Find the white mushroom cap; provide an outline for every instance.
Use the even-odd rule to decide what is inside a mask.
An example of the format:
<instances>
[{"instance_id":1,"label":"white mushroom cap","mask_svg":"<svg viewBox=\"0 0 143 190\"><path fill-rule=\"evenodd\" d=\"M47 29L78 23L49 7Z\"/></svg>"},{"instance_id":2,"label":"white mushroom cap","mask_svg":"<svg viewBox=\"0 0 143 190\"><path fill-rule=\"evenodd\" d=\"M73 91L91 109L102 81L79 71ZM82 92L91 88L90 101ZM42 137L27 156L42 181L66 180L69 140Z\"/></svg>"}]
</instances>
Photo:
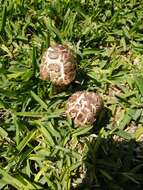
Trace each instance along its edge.
<instances>
[{"instance_id":1,"label":"white mushroom cap","mask_svg":"<svg viewBox=\"0 0 143 190\"><path fill-rule=\"evenodd\" d=\"M64 86L69 84L75 79L76 73L76 60L74 55L70 49L64 45L56 44L56 45L49 47L42 57L42 62L40 66L40 75L42 80L49 80L56 85L60 86Z\"/></svg>"},{"instance_id":2,"label":"white mushroom cap","mask_svg":"<svg viewBox=\"0 0 143 190\"><path fill-rule=\"evenodd\" d=\"M88 124L92 124L95 122L98 115L102 109L103 107L103 102L101 97L97 93L93 92L81 91L79 91L75 93L68 99L66 107L66 115L72 118L73 119L75 124L81 126Z\"/></svg>"}]
</instances>

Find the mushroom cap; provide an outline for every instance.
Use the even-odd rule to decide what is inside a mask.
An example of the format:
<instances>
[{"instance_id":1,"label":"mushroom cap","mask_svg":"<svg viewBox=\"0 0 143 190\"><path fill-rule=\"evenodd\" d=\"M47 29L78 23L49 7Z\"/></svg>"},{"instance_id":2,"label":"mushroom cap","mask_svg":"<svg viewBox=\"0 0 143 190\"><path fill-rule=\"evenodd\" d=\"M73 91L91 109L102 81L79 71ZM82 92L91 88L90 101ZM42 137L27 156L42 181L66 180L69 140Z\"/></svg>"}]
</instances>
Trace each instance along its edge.
<instances>
[{"instance_id":1,"label":"mushroom cap","mask_svg":"<svg viewBox=\"0 0 143 190\"><path fill-rule=\"evenodd\" d=\"M88 124L93 124L95 121L98 115L102 109L103 107L103 101L99 94L95 93L96 92L79 91L75 93L68 99L66 107L66 112L65 112L67 116L71 117L76 125L81 126Z\"/></svg>"},{"instance_id":2,"label":"mushroom cap","mask_svg":"<svg viewBox=\"0 0 143 190\"><path fill-rule=\"evenodd\" d=\"M42 80L49 80L53 83L58 86L65 86L69 84L75 79L76 73L76 61L75 57L73 53L67 46L59 44L57 44L48 48L43 55L42 60L40 67L40 75Z\"/></svg>"}]
</instances>

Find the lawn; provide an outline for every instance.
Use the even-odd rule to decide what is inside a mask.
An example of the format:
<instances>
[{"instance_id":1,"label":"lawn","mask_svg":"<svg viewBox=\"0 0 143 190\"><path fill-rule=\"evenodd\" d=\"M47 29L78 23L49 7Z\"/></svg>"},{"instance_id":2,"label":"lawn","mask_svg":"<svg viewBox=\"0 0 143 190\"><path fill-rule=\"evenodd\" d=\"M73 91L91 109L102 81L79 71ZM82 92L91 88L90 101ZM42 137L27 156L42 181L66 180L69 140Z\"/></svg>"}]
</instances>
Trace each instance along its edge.
<instances>
[{"instance_id":1,"label":"lawn","mask_svg":"<svg viewBox=\"0 0 143 190\"><path fill-rule=\"evenodd\" d=\"M32 190L36 189L41 190L70 190L74 189L89 190L143 190L143 0L137 0L20 0L0 0L0 190ZM41 80L39 74L39 67L43 53L52 43L66 44L73 50L76 55L78 64L76 80L66 87L62 89L56 87L48 81ZM70 118L66 118L64 114L66 101L70 95L79 90L95 91L99 93L104 101L104 108L100 114L96 122L92 125L80 127L76 127Z\"/></svg>"}]
</instances>

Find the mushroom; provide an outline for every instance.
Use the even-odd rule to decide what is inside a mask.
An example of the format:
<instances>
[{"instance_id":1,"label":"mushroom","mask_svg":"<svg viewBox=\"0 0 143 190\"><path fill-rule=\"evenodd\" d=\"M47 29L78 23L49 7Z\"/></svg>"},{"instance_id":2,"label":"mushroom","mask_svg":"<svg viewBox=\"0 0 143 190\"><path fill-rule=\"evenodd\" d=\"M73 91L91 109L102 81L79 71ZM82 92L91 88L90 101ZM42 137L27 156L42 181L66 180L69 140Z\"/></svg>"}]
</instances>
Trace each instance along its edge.
<instances>
[{"instance_id":1,"label":"mushroom","mask_svg":"<svg viewBox=\"0 0 143 190\"><path fill-rule=\"evenodd\" d=\"M48 48L43 55L42 60L40 67L40 75L42 80L49 80L54 84L58 86L65 86L69 84L75 79L76 73L76 61L75 57L73 53L67 46L59 44L57 44Z\"/></svg>"},{"instance_id":2,"label":"mushroom","mask_svg":"<svg viewBox=\"0 0 143 190\"><path fill-rule=\"evenodd\" d=\"M103 107L103 101L99 94L94 92L83 91L79 91L77 92L76 92L68 99L66 107L66 111L65 112L68 117L72 118L75 124L79 126L81 126L89 124L93 124L96 120L98 115L102 109Z\"/></svg>"}]
</instances>

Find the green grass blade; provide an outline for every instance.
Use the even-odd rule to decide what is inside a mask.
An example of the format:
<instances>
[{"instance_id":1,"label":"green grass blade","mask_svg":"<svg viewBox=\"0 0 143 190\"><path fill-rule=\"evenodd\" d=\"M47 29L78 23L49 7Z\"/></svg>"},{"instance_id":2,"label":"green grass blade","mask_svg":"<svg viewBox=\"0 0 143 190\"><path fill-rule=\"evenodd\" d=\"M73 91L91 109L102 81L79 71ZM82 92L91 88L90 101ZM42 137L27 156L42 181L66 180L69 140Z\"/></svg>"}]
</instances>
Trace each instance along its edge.
<instances>
[{"instance_id":1,"label":"green grass blade","mask_svg":"<svg viewBox=\"0 0 143 190\"><path fill-rule=\"evenodd\" d=\"M131 140L132 139L132 135L129 133L122 130L120 130L114 133L115 134L118 136L124 138L122 139Z\"/></svg>"},{"instance_id":2,"label":"green grass blade","mask_svg":"<svg viewBox=\"0 0 143 190\"><path fill-rule=\"evenodd\" d=\"M73 138L74 137L86 134L93 128L93 126L89 126L87 127L79 128L73 132L72 133Z\"/></svg>"},{"instance_id":3,"label":"green grass blade","mask_svg":"<svg viewBox=\"0 0 143 190\"><path fill-rule=\"evenodd\" d=\"M11 185L17 189L25 189L26 187L22 182L8 174L6 171L0 168L0 173L3 177L2 176L2 180L6 182L6 183Z\"/></svg>"},{"instance_id":4,"label":"green grass blade","mask_svg":"<svg viewBox=\"0 0 143 190\"><path fill-rule=\"evenodd\" d=\"M6 23L7 11L7 9L5 5L3 8L2 18L0 30L0 34L2 35L3 34Z\"/></svg>"},{"instance_id":5,"label":"green grass blade","mask_svg":"<svg viewBox=\"0 0 143 190\"><path fill-rule=\"evenodd\" d=\"M53 139L51 135L47 129L46 130L46 126L45 128L42 124L38 123L39 125L39 129L43 135L47 140L47 141L50 146L54 146L55 144Z\"/></svg>"},{"instance_id":6,"label":"green grass blade","mask_svg":"<svg viewBox=\"0 0 143 190\"><path fill-rule=\"evenodd\" d=\"M37 64L37 51L36 47L33 47L32 54L32 59L33 73L35 76L36 72L36 71L38 67Z\"/></svg>"},{"instance_id":7,"label":"green grass blade","mask_svg":"<svg viewBox=\"0 0 143 190\"><path fill-rule=\"evenodd\" d=\"M4 129L0 127L0 135L2 138L6 138L8 135L8 134Z\"/></svg>"},{"instance_id":8,"label":"green grass blade","mask_svg":"<svg viewBox=\"0 0 143 190\"><path fill-rule=\"evenodd\" d=\"M141 75L142 76L135 77L135 81L138 88L142 96L143 96L143 76Z\"/></svg>"},{"instance_id":9,"label":"green grass blade","mask_svg":"<svg viewBox=\"0 0 143 190\"><path fill-rule=\"evenodd\" d=\"M60 33L60 32L56 27L52 25L51 20L46 18L45 16L43 19L43 21L44 23L47 28L48 31L52 34L52 33L55 34L59 41L62 42L64 41L61 34Z\"/></svg>"},{"instance_id":10,"label":"green grass blade","mask_svg":"<svg viewBox=\"0 0 143 190\"><path fill-rule=\"evenodd\" d=\"M45 109L45 110L49 109L47 107L47 104L37 95L32 91L30 91L31 96L41 105L41 107Z\"/></svg>"},{"instance_id":11,"label":"green grass blade","mask_svg":"<svg viewBox=\"0 0 143 190\"><path fill-rule=\"evenodd\" d=\"M16 116L27 117L39 117L37 118L43 117L44 113L43 115L43 112L18 112L17 111Z\"/></svg>"},{"instance_id":12,"label":"green grass blade","mask_svg":"<svg viewBox=\"0 0 143 190\"><path fill-rule=\"evenodd\" d=\"M18 144L16 148L21 152L25 147L26 146L27 146L29 142L34 136L36 132L36 130L31 130L33 131L28 132L26 136L20 143L21 144Z\"/></svg>"}]
</instances>

